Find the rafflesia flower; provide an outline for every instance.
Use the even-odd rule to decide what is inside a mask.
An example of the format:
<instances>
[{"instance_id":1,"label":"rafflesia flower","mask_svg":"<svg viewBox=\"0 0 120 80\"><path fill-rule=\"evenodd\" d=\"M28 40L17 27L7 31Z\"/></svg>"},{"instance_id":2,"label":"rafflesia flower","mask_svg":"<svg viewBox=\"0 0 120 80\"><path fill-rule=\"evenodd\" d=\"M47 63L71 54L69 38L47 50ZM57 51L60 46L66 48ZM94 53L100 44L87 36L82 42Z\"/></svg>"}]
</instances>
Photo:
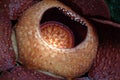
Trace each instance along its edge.
<instances>
[{"instance_id":1,"label":"rafflesia flower","mask_svg":"<svg viewBox=\"0 0 120 80\"><path fill-rule=\"evenodd\" d=\"M85 72L80 73L71 78L71 75L70 77L65 75L65 76L60 73L62 75L54 75L55 71L53 70L53 74L51 74L47 72L47 71L52 72L48 70L45 72L36 70L36 66L34 66L34 68L30 66L28 66L19 60L20 55L19 57L20 52L19 48L17 48L16 44L18 44L16 38L15 40L16 34L15 35L16 27L20 22L21 18L25 13L27 9L33 8L33 6L40 2L44 1L46 0L1 0L0 3L0 80L62 80L66 78L68 79L79 80L120 80L120 63L119 65L120 59L120 35L119 37L120 31L120 25L118 21L116 24L116 22L112 20L110 12L108 7L105 1L103 0L59 0L57 1L65 5L66 5L76 13L84 18L94 27L97 34L98 41L97 52L96 52L95 56L90 64L88 63L90 65L89 68L85 68L88 70L84 70ZM75 46L83 42L87 34L86 29L82 28L79 34L81 34L82 39L78 39L79 36L72 37ZM52 18L51 16L47 16L43 21L51 19L55 20L57 20ZM63 14L67 15L66 14L66 12L62 8ZM79 21L83 25L85 25L84 21ZM69 35L73 35L75 31L73 33L69 32L68 33ZM64 19L66 20L68 19L62 17L63 21ZM77 21L77 19L76 19L76 17L72 19ZM64 28L63 28L60 30L68 30ZM28 61L25 58L24 61ZM91 43L87 46L92 45ZM80 55L76 58L81 57ZM72 69L75 70L80 70L78 69ZM75 23L73 22L72 26ZM86 50L87 52L87 48L85 48ZM71 60L71 62L73 61L75 60ZM58 14L60 13L55 12ZM42 69L44 68L39 67ZM78 35L77 32L76 35ZM54 17L57 18L59 17ZM56 65L58 64L57 62Z\"/></svg>"}]
</instances>

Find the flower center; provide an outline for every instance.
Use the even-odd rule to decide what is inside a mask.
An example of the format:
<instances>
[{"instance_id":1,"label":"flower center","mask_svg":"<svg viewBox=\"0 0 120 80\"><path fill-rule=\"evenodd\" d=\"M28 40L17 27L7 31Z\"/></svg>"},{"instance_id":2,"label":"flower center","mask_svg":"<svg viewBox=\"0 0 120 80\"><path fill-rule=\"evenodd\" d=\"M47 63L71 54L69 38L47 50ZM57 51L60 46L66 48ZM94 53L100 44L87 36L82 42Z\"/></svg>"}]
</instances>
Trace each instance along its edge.
<instances>
[{"instance_id":1,"label":"flower center","mask_svg":"<svg viewBox=\"0 0 120 80\"><path fill-rule=\"evenodd\" d=\"M44 23L40 26L41 32L41 34L43 38L48 44L58 48L72 48L74 45L74 37L72 31L66 26L61 23L54 21L49 21Z\"/></svg>"}]
</instances>

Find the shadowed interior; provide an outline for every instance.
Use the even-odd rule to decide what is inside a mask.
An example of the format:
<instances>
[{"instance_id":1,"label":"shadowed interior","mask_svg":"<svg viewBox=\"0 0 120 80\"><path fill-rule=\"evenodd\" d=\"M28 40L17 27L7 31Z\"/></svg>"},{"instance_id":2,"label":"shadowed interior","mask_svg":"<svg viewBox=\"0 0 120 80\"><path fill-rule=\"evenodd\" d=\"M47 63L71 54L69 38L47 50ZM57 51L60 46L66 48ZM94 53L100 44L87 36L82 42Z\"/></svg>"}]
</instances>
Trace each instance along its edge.
<instances>
[{"instance_id":1,"label":"shadowed interior","mask_svg":"<svg viewBox=\"0 0 120 80\"><path fill-rule=\"evenodd\" d=\"M70 20L72 19L64 14L63 14L62 10L61 12L58 8L51 8L49 9L44 13L41 21L40 24L42 24L48 21L56 21L61 23L65 25L70 28L73 33L75 40L75 44L74 42L75 46L76 46L82 42L85 38L87 33L87 27L80 24L80 23L73 20Z\"/></svg>"}]
</instances>

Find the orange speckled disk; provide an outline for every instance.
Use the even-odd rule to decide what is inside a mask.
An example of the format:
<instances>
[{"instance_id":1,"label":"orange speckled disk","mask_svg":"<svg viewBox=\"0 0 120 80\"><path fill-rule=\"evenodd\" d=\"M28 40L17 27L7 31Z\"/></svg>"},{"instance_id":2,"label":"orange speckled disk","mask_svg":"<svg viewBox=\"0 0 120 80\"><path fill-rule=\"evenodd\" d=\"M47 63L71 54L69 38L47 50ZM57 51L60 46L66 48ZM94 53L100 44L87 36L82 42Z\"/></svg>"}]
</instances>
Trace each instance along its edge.
<instances>
[{"instance_id":1,"label":"orange speckled disk","mask_svg":"<svg viewBox=\"0 0 120 80\"><path fill-rule=\"evenodd\" d=\"M71 30L66 26L60 23L54 21L50 21L48 22L47 22L43 24L40 26L41 34L44 39L49 45L53 45L54 47L61 48L72 48L74 44L74 40L73 36L74 36Z\"/></svg>"}]
</instances>

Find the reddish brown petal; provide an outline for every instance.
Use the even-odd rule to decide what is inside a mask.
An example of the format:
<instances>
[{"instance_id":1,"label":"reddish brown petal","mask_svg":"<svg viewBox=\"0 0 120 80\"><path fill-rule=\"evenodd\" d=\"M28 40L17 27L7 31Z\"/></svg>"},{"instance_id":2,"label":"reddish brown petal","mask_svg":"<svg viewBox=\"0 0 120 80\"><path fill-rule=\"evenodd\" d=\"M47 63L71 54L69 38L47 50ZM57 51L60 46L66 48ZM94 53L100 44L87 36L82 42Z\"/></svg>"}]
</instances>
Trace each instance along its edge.
<instances>
[{"instance_id":1,"label":"reddish brown petal","mask_svg":"<svg viewBox=\"0 0 120 80\"><path fill-rule=\"evenodd\" d=\"M33 71L35 70L31 70L18 66L20 67L16 67L9 72L3 72L0 78L0 80L63 80L61 79L55 78L44 74L39 72Z\"/></svg>"},{"instance_id":2,"label":"reddish brown petal","mask_svg":"<svg viewBox=\"0 0 120 80\"><path fill-rule=\"evenodd\" d=\"M12 46L11 37L12 30L11 27L11 22L10 22L8 14L6 13L7 11L6 6L3 5L5 4L1 2L2 5L0 5L0 10L1 8L0 13L0 71L1 71L12 68L13 66L14 68L15 62L15 56L14 51Z\"/></svg>"},{"instance_id":3,"label":"reddish brown petal","mask_svg":"<svg viewBox=\"0 0 120 80\"><path fill-rule=\"evenodd\" d=\"M33 0L10 0L9 4L9 12L10 10L9 15L10 15L10 19L14 20L18 18L21 14L21 13L27 9L31 4ZM9 1L9 0L8 0L8 1Z\"/></svg>"},{"instance_id":4,"label":"reddish brown petal","mask_svg":"<svg viewBox=\"0 0 120 80\"><path fill-rule=\"evenodd\" d=\"M114 21L100 19L95 18L91 18L91 20L92 20L99 23L104 25L108 25L113 27L117 27L120 28L120 24L118 23L112 22Z\"/></svg>"},{"instance_id":5,"label":"reddish brown petal","mask_svg":"<svg viewBox=\"0 0 120 80\"><path fill-rule=\"evenodd\" d=\"M97 55L96 60L95 60L93 65L90 71L89 70L89 75L91 79L96 80L120 80L120 63L119 65L120 59L120 28L116 28L112 26L108 25L103 24L105 25L103 25L98 23L95 23L96 27L97 27L97 31L99 36L99 42L100 42Z\"/></svg>"},{"instance_id":6,"label":"reddish brown petal","mask_svg":"<svg viewBox=\"0 0 120 80\"><path fill-rule=\"evenodd\" d=\"M6 0L0 0L0 17L5 16L8 18L8 3L10 3Z\"/></svg>"},{"instance_id":7,"label":"reddish brown petal","mask_svg":"<svg viewBox=\"0 0 120 80\"><path fill-rule=\"evenodd\" d=\"M9 16L11 20L15 20L22 15L23 12L32 5L42 0L1 0L0 3L0 10L2 11L4 7L4 10L8 11L5 13L9 14ZM1 8L1 6L2 6L2 7Z\"/></svg>"},{"instance_id":8,"label":"reddish brown petal","mask_svg":"<svg viewBox=\"0 0 120 80\"><path fill-rule=\"evenodd\" d=\"M73 10L77 11L79 13L85 15L83 16L92 17L97 17L101 18L110 19L110 13L108 7L105 2L104 0L59 0L61 1L73 8Z\"/></svg>"},{"instance_id":9,"label":"reddish brown petal","mask_svg":"<svg viewBox=\"0 0 120 80\"><path fill-rule=\"evenodd\" d=\"M13 29L11 29L9 21L8 21L3 18L3 20L2 22L0 18L0 71L1 71L11 68L15 65L15 56L11 41L11 30Z\"/></svg>"}]
</instances>

